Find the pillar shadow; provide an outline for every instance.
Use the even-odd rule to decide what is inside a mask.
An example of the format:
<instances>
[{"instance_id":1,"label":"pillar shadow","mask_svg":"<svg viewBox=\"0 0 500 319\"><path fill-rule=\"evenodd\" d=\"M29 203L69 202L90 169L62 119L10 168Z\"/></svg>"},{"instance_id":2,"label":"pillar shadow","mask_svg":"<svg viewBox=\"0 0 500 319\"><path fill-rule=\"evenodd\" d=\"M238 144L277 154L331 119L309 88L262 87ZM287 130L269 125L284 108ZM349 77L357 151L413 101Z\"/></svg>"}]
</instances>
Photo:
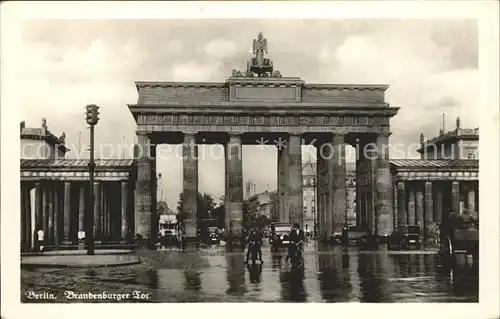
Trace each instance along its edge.
<instances>
[{"instance_id":1,"label":"pillar shadow","mask_svg":"<svg viewBox=\"0 0 500 319\"><path fill-rule=\"evenodd\" d=\"M371 303L380 302L389 302L393 299L389 290L390 285L387 281L387 275L382 273L387 269L379 269L376 264L381 262L376 260L377 259L379 254L359 254L358 273L360 280L361 298L361 302ZM387 257L384 253L383 257Z\"/></svg>"},{"instance_id":2,"label":"pillar shadow","mask_svg":"<svg viewBox=\"0 0 500 319\"><path fill-rule=\"evenodd\" d=\"M323 255L318 255L318 278L322 299L326 302L345 302L349 300L349 296L352 291L352 286L350 282L349 265L349 255L347 254L339 255L325 254Z\"/></svg>"},{"instance_id":3,"label":"pillar shadow","mask_svg":"<svg viewBox=\"0 0 500 319\"><path fill-rule=\"evenodd\" d=\"M228 288L225 293L229 295L240 296L244 295L247 291L245 284L245 265L244 260L245 256L241 253L242 254L226 254L227 272L227 276Z\"/></svg>"},{"instance_id":4,"label":"pillar shadow","mask_svg":"<svg viewBox=\"0 0 500 319\"><path fill-rule=\"evenodd\" d=\"M291 268L288 270L280 273L279 280L280 278L282 300L286 302L307 302L307 295L304 284L304 271L299 268Z\"/></svg>"}]
</instances>

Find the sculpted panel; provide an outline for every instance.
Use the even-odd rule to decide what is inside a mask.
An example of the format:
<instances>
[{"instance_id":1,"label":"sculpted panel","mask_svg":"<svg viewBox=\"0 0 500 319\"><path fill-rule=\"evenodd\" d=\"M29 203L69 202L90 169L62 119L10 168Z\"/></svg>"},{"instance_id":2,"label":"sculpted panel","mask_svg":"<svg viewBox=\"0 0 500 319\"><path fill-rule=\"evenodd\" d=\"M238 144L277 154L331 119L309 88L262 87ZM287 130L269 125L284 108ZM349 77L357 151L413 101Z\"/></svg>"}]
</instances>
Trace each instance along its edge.
<instances>
[{"instance_id":1,"label":"sculpted panel","mask_svg":"<svg viewBox=\"0 0 500 319\"><path fill-rule=\"evenodd\" d=\"M382 125L386 122L386 118L363 116L359 117L347 116L334 116L312 115L308 116L286 115L258 115L254 116L244 115L189 115L183 114L177 115L146 115L142 114L137 117L138 124L145 125L220 125L231 126L238 125L277 126L288 126L292 125L315 126L377 126Z\"/></svg>"}]
</instances>

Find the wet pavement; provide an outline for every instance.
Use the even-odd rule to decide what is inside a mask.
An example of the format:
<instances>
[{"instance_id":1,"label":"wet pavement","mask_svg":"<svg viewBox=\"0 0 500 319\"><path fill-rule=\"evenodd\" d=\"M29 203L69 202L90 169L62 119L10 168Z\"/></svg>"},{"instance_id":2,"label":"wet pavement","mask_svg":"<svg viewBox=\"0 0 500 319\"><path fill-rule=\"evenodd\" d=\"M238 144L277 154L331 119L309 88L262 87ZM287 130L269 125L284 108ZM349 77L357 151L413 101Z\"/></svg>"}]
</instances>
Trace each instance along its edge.
<instances>
[{"instance_id":1,"label":"wet pavement","mask_svg":"<svg viewBox=\"0 0 500 319\"><path fill-rule=\"evenodd\" d=\"M172 249L144 252L138 252L143 261L141 265L88 269L50 269L34 268L21 270L21 298L23 302L116 302L125 300L129 302L478 302L478 265L463 266L452 269L443 266L434 248L426 248L416 251L388 251L384 248L374 251L364 251L357 248L334 247L321 251L314 241L306 245L304 254L305 270L293 269L285 261L286 251L271 252L268 244L263 249L263 265L244 265L244 252L222 246L191 248L184 252ZM33 298L34 293L42 296L44 292L54 298ZM130 294L122 298L108 297L113 293Z\"/></svg>"}]
</instances>

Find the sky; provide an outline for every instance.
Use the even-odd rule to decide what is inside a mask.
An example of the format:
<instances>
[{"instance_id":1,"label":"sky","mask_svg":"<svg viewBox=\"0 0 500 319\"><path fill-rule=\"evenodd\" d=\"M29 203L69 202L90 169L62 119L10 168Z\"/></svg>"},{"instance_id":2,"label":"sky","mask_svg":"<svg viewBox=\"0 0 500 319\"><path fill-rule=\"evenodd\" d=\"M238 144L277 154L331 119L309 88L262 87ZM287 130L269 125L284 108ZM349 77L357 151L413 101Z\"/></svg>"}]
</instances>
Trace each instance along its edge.
<instances>
[{"instance_id":1,"label":"sky","mask_svg":"<svg viewBox=\"0 0 500 319\"><path fill-rule=\"evenodd\" d=\"M23 94L17 98L22 106L21 117L28 127L40 127L42 117L46 117L49 130L59 136L64 130L70 150L69 157L86 157L88 153L78 154L78 144L84 151L89 140L85 120L85 104L94 103L100 106L100 120L96 128L96 145L101 145L96 155L118 157L132 155L136 124L126 105L138 102L134 81L225 81L234 69L244 70L251 53L252 41L261 31L268 40L269 56L283 76L299 77L309 83L358 84L387 84L386 101L401 110L391 121L390 143L417 144L421 133L430 138L437 135L442 125L442 114L445 113L445 131L454 129L456 117L461 117L461 127L474 128L479 124L478 85L478 27L474 20L364 20L33 20L23 24L19 61L19 83L23 83ZM243 149L243 167L244 183L252 179L258 192L276 189L276 151L270 148L261 150L246 145ZM158 190L173 210L182 189L182 159L158 159L157 171L163 175ZM199 190L218 198L224 193L224 160L199 160ZM409 158L418 155L412 152L403 156Z\"/></svg>"}]
</instances>

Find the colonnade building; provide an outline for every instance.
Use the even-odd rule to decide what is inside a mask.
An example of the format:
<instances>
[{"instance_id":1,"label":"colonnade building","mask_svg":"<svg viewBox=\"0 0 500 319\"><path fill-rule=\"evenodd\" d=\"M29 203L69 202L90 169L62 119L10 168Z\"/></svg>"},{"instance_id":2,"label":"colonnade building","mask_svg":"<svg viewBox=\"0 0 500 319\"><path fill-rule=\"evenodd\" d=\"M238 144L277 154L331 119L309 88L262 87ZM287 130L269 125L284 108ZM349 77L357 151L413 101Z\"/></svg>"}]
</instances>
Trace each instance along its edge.
<instances>
[{"instance_id":1,"label":"colonnade building","mask_svg":"<svg viewBox=\"0 0 500 319\"><path fill-rule=\"evenodd\" d=\"M391 172L394 183L394 225L421 225L422 234L426 235L442 221L449 213L468 214L478 217L479 201L479 128L471 129L461 128L459 118L457 118L455 129L446 133L441 129L438 136L427 140L422 133L420 137L421 148L417 151L421 154L421 159L391 160Z\"/></svg>"},{"instance_id":2,"label":"colonnade building","mask_svg":"<svg viewBox=\"0 0 500 319\"><path fill-rule=\"evenodd\" d=\"M22 121L20 127L21 149L20 175L21 209L21 249L30 250L33 246L37 230L43 230L45 246L49 248L67 248L76 246L84 233L84 216L88 211L90 203L88 160L67 159L65 155L70 151L66 146L64 133L58 137L48 130L47 121L43 118L41 128L27 128ZM97 246L113 245L117 244L122 245L130 242L133 236L134 224L134 170L132 158L123 160L96 160L96 166L94 188L94 236Z\"/></svg>"}]
</instances>

